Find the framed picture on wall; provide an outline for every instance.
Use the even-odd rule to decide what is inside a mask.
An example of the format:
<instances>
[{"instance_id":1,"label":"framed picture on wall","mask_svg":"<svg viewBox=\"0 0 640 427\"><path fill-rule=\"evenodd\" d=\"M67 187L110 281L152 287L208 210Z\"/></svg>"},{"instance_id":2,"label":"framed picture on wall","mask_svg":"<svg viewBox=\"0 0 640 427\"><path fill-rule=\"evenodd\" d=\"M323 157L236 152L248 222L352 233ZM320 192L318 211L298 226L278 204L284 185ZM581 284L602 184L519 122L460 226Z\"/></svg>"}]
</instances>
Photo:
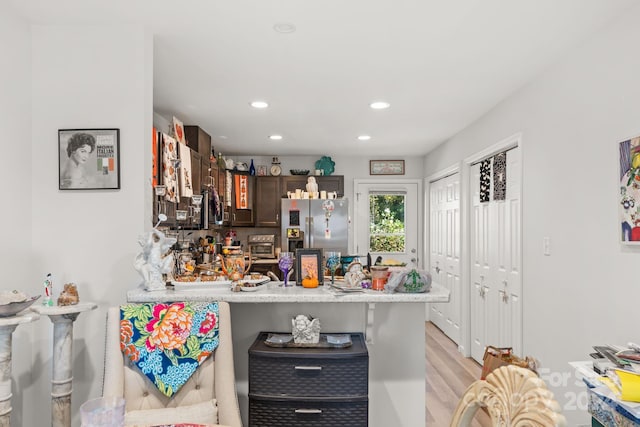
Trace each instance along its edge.
<instances>
[{"instance_id":1,"label":"framed picture on wall","mask_svg":"<svg viewBox=\"0 0 640 427\"><path fill-rule=\"evenodd\" d=\"M640 136L638 136L619 143L619 186L620 190L618 203L620 227L620 239L623 244L635 245L640 244Z\"/></svg>"},{"instance_id":2,"label":"framed picture on wall","mask_svg":"<svg viewBox=\"0 0 640 427\"><path fill-rule=\"evenodd\" d=\"M317 278L319 283L322 284L324 279L323 253L322 249L296 249L296 283L301 285L304 278L308 277L313 278L313 277Z\"/></svg>"},{"instance_id":3,"label":"framed picture on wall","mask_svg":"<svg viewBox=\"0 0 640 427\"><path fill-rule=\"evenodd\" d=\"M120 189L119 129L62 129L58 131L59 153L59 190Z\"/></svg>"},{"instance_id":4,"label":"framed picture on wall","mask_svg":"<svg viewBox=\"0 0 640 427\"><path fill-rule=\"evenodd\" d=\"M405 165L404 160L370 160L370 175L405 175Z\"/></svg>"}]
</instances>

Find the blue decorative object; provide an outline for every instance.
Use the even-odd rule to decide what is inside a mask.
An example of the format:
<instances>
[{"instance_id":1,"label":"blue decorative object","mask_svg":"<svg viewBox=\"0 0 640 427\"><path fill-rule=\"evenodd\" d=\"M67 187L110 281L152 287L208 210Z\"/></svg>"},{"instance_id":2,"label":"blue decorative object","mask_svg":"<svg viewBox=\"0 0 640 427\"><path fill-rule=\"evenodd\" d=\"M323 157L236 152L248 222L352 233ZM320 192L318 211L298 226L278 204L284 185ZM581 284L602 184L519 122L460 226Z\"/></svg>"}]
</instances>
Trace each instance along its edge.
<instances>
[{"instance_id":1,"label":"blue decorative object","mask_svg":"<svg viewBox=\"0 0 640 427\"><path fill-rule=\"evenodd\" d=\"M335 162L328 156L323 156L322 158L315 162L315 169L318 169L323 170L323 175L330 175L334 172Z\"/></svg>"},{"instance_id":2,"label":"blue decorative object","mask_svg":"<svg viewBox=\"0 0 640 427\"><path fill-rule=\"evenodd\" d=\"M251 159L250 168L249 166L249 171L250 175L255 176L256 174L256 170L255 168L253 159Z\"/></svg>"}]
</instances>

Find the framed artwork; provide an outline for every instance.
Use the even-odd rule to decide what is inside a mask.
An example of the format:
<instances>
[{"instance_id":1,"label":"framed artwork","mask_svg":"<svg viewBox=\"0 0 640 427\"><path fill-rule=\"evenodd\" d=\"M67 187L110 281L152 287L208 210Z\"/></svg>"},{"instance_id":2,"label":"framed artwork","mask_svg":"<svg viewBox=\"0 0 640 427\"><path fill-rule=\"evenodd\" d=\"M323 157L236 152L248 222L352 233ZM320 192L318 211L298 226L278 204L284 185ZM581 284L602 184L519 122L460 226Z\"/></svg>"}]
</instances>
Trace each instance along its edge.
<instances>
[{"instance_id":1,"label":"framed artwork","mask_svg":"<svg viewBox=\"0 0 640 427\"><path fill-rule=\"evenodd\" d=\"M186 140L183 123L179 119L174 116L173 119L173 129L175 138L179 143L187 145L186 144Z\"/></svg>"},{"instance_id":2,"label":"framed artwork","mask_svg":"<svg viewBox=\"0 0 640 427\"><path fill-rule=\"evenodd\" d=\"M370 175L405 175L405 164L404 160L370 160Z\"/></svg>"},{"instance_id":3,"label":"framed artwork","mask_svg":"<svg viewBox=\"0 0 640 427\"><path fill-rule=\"evenodd\" d=\"M58 130L59 155L59 190L68 190L115 189L120 189L119 129L62 129Z\"/></svg>"},{"instance_id":4,"label":"framed artwork","mask_svg":"<svg viewBox=\"0 0 640 427\"><path fill-rule=\"evenodd\" d=\"M619 183L620 190L619 197L619 204L620 236L622 244L640 244L640 136L619 143L619 164L620 162Z\"/></svg>"},{"instance_id":5,"label":"framed artwork","mask_svg":"<svg viewBox=\"0 0 640 427\"><path fill-rule=\"evenodd\" d=\"M166 185L165 200L170 202L177 203L179 198L178 177L178 152L177 141L172 137L166 134L162 134L162 180L161 184Z\"/></svg>"},{"instance_id":6,"label":"framed artwork","mask_svg":"<svg viewBox=\"0 0 640 427\"><path fill-rule=\"evenodd\" d=\"M296 283L301 285L304 278L309 277L316 277L321 285L324 279L323 253L322 249L296 249Z\"/></svg>"}]
</instances>

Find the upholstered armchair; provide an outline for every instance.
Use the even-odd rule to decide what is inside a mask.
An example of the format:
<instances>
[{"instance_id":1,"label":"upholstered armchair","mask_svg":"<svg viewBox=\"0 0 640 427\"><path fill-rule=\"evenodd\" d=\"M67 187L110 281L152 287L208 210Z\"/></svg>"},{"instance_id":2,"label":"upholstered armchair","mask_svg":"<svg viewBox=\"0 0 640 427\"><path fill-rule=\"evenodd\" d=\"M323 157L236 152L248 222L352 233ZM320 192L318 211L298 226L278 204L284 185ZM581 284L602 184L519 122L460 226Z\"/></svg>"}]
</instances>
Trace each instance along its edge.
<instances>
[{"instance_id":1,"label":"upholstered armchair","mask_svg":"<svg viewBox=\"0 0 640 427\"><path fill-rule=\"evenodd\" d=\"M107 316L105 366L103 396L113 396L124 397L126 402L125 426L147 426L176 423L190 423L236 427L242 427L242 423L236 393L229 303L219 301L219 345L175 395L168 397L158 391L148 378L126 359L120 348L120 313L118 307L109 308Z\"/></svg>"}]
</instances>

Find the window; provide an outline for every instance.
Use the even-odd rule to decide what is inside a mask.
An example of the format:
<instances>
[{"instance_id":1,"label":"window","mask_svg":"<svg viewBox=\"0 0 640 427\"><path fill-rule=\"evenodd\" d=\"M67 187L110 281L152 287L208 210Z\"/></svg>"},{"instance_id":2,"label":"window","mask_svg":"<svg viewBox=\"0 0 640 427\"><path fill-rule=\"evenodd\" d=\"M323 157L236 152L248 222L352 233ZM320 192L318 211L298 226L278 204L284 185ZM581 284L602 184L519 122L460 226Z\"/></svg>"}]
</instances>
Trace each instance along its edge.
<instances>
[{"instance_id":1,"label":"window","mask_svg":"<svg viewBox=\"0 0 640 427\"><path fill-rule=\"evenodd\" d=\"M406 220L405 213L406 195L397 193L369 193L369 216L370 220L369 233L369 252L394 253L404 253L406 239L405 224Z\"/></svg>"}]
</instances>

